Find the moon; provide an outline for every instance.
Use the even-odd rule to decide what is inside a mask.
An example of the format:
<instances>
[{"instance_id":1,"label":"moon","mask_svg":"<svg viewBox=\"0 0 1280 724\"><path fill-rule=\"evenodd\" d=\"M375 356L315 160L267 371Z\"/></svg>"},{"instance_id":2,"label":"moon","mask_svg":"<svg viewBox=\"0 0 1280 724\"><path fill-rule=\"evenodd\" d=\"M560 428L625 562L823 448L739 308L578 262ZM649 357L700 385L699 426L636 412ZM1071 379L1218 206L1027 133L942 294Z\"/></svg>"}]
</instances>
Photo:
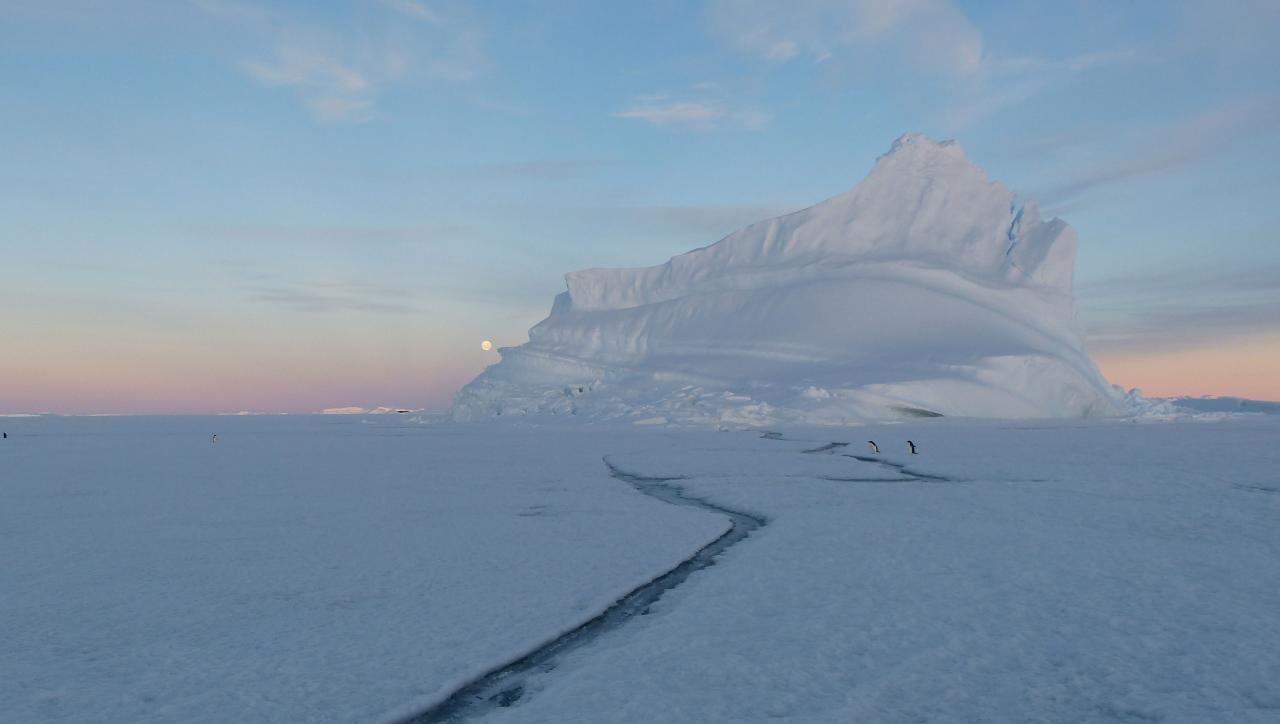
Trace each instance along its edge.
<instances>
[{"instance_id":1,"label":"moon","mask_svg":"<svg viewBox=\"0 0 1280 724\"><path fill-rule=\"evenodd\" d=\"M486 339L482 341L480 346L483 351L489 351L494 347L491 341Z\"/></svg>"}]
</instances>

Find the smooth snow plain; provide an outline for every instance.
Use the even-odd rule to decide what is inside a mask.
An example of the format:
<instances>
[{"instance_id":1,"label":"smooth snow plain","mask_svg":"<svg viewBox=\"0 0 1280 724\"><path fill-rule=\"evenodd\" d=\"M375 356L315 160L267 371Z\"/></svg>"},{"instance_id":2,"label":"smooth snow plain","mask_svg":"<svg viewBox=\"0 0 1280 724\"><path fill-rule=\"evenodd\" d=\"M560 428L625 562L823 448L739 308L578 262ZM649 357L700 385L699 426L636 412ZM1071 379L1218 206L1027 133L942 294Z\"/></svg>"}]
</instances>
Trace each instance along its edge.
<instances>
[{"instance_id":1,"label":"smooth snow plain","mask_svg":"<svg viewBox=\"0 0 1280 724\"><path fill-rule=\"evenodd\" d=\"M922 419L898 424L715 432L627 426L410 424L403 418L27 418L2 420L10 438L0 448L0 640L0 719L18 721L389 721L421 711L469 680L584 622L636 585L669 569L727 529L725 516L657 501L610 475L605 463L634 477L668 478L688 494L766 519L763 526L638 615L531 676L509 707L484 710L486 722L911 721L1280 721L1280 416L1218 414L1174 421Z\"/></svg>"},{"instance_id":2,"label":"smooth snow plain","mask_svg":"<svg viewBox=\"0 0 1280 724\"><path fill-rule=\"evenodd\" d=\"M636 585L664 572L728 527L723 519L654 501L611 479L597 452L562 436L497 430L485 433L405 423L398 417L318 417L132 418L31 418L2 420L9 437L0 452L0 721L202 722L387 721L426 707L469 679L599 612Z\"/></svg>"}]
</instances>

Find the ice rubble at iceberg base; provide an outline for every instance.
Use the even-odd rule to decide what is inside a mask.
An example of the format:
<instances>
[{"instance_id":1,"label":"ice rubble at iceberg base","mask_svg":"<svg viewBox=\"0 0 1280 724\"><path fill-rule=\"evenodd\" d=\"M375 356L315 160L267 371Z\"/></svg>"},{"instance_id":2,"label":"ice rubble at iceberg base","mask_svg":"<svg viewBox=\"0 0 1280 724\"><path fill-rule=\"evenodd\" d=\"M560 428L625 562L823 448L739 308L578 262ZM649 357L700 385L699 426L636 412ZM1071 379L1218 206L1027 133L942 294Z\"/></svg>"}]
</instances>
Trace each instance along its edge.
<instances>
[{"instance_id":1,"label":"ice rubble at iceberg base","mask_svg":"<svg viewBox=\"0 0 1280 724\"><path fill-rule=\"evenodd\" d=\"M556 298L549 316L531 330L528 344L501 350L503 358L458 393L453 412L458 421L517 415L570 415L589 420L629 419L637 423L739 426L779 423L838 424L916 416L1054 417L1120 414L1124 396L1104 380L1086 352L1071 293L1076 233L1060 219L1042 220L1034 200L1018 208L1015 195L967 159L957 143L908 134L900 137L856 188L804 210L748 226L711 245L644 269L589 269L566 274L567 290Z\"/></svg>"}]
</instances>

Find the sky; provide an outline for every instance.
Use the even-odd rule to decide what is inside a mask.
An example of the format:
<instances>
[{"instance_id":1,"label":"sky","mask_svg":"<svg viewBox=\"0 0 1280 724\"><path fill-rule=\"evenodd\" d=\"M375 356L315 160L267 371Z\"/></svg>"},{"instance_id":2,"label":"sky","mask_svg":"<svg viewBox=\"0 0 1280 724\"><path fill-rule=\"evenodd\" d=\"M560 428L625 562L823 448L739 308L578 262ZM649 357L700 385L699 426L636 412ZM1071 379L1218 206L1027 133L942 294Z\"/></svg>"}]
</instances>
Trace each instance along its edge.
<instances>
[{"instance_id":1,"label":"sky","mask_svg":"<svg viewBox=\"0 0 1280 724\"><path fill-rule=\"evenodd\" d=\"M1280 7L1271 0L1196 2L949 2L945 0L652 0L648 2L366 0L270 3L247 0L2 0L0 21L0 413L145 413L302 412L345 406L446 409L458 388L499 357L495 348L523 343L573 269L657 264L757 220L806 207L854 186L906 130L955 139L987 173L1074 225L1080 237L1075 293L1092 354L1110 381L1154 395L1216 394L1280 400Z\"/></svg>"}]
</instances>

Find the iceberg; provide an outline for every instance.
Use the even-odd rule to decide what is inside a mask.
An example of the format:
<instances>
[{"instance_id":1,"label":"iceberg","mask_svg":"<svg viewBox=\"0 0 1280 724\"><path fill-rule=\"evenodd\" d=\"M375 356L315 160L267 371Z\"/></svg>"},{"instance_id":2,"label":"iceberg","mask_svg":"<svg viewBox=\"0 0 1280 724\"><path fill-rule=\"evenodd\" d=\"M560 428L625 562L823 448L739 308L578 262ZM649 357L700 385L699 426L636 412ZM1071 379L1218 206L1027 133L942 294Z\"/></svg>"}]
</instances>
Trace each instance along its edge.
<instances>
[{"instance_id":1,"label":"iceberg","mask_svg":"<svg viewBox=\"0 0 1280 724\"><path fill-rule=\"evenodd\" d=\"M717 242L648 268L583 270L566 274L567 290L556 297L549 316L530 330L527 344L501 349L502 358L457 393L452 416L462 421L514 415L568 415L590 420L629 419L635 423L747 426L779 423L842 424L916 416L1049 417L1116 415L1123 410L1123 395L1105 381L1088 355L1072 294L1077 235L1065 221L1042 218L1034 200L1019 205L1016 195L968 159L958 144L909 133L897 139L864 180L847 192L800 211L747 226Z\"/></svg>"}]
</instances>

